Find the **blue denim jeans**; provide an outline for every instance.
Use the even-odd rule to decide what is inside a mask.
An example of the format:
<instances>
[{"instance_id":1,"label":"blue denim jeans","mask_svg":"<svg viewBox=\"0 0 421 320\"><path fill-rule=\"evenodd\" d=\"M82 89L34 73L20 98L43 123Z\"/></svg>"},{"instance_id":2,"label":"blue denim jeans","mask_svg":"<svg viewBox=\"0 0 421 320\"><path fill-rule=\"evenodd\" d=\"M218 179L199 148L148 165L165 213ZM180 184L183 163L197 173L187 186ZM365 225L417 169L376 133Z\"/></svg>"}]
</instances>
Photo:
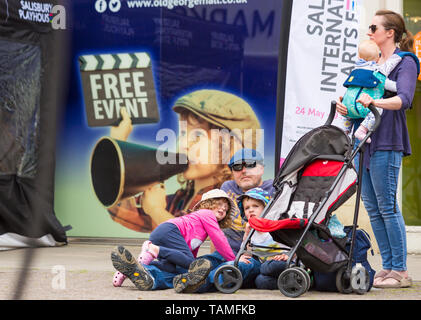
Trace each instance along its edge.
<instances>
[{"instance_id":1,"label":"blue denim jeans","mask_svg":"<svg viewBox=\"0 0 421 320\"><path fill-rule=\"evenodd\" d=\"M212 266L212 270L207 277L205 283L199 288L197 292L199 293L216 291L216 287L214 285L214 277L215 273L220 266L225 265L234 265L234 261L226 262L224 258L216 251L214 253L207 255L202 256L199 258L204 258L210 261ZM249 264L239 262L237 266L241 273L243 278L243 283L242 288L246 288L253 287L255 278L259 274L260 268L261 263L256 259L252 258L250 259L251 263Z\"/></svg>"},{"instance_id":2,"label":"blue denim jeans","mask_svg":"<svg viewBox=\"0 0 421 320\"><path fill-rule=\"evenodd\" d=\"M287 266L287 261L282 261L270 260L262 263L260 269L260 274L256 277L255 282L257 289L263 289L270 290L279 289L277 284L279 275L285 270Z\"/></svg>"},{"instance_id":3,"label":"blue denim jeans","mask_svg":"<svg viewBox=\"0 0 421 320\"><path fill-rule=\"evenodd\" d=\"M369 170L363 169L362 184L362 198L370 219L371 225L378 244L382 260L382 265L383 269L399 271L407 270L406 260L407 258L407 249L405 223L397 202L397 191L399 172L402 160L402 152L392 151L376 151L371 157Z\"/></svg>"},{"instance_id":4,"label":"blue denim jeans","mask_svg":"<svg viewBox=\"0 0 421 320\"><path fill-rule=\"evenodd\" d=\"M154 279L154 284L151 290L160 290L164 289L173 288L173 279L176 275L187 272L187 270L178 266L176 268L176 272L174 273L169 272L162 270L155 265L143 265L143 266L150 274Z\"/></svg>"}]
</instances>

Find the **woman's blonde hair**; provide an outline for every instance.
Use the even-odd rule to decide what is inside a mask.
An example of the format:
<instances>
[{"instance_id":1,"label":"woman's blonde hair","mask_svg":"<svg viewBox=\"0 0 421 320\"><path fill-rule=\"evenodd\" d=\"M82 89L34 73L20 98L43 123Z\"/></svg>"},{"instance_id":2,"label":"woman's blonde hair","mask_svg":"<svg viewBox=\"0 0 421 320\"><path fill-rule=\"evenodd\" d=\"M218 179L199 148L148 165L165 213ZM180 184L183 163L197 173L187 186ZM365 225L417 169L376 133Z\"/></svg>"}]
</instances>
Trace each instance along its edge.
<instances>
[{"instance_id":1,"label":"woman's blonde hair","mask_svg":"<svg viewBox=\"0 0 421 320\"><path fill-rule=\"evenodd\" d=\"M232 223L232 218L230 214L232 208L230 202L225 198L212 198L203 201L198 204L196 210L205 209L213 210L218 208L218 203L221 199L225 200L228 206L227 214L226 215L223 220L219 221L218 223L221 229L230 227Z\"/></svg>"},{"instance_id":2,"label":"woman's blonde hair","mask_svg":"<svg viewBox=\"0 0 421 320\"><path fill-rule=\"evenodd\" d=\"M387 30L394 30L394 39L395 43L399 44L399 48L403 51L407 51L415 53L413 46L414 42L414 38L411 32L406 29L405 22L402 16L394 11L386 10L378 10L375 15L383 17L383 27ZM407 36L403 37L404 33Z\"/></svg>"}]
</instances>

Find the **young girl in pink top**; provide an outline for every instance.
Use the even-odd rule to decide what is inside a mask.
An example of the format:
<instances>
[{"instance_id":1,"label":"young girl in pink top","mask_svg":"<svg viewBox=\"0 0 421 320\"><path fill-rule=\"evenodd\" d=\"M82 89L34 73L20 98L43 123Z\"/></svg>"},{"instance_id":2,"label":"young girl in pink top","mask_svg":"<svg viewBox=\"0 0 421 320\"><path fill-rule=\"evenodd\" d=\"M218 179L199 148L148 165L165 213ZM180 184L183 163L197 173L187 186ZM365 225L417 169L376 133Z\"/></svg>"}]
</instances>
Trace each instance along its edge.
<instances>
[{"instance_id":1,"label":"young girl in pink top","mask_svg":"<svg viewBox=\"0 0 421 320\"><path fill-rule=\"evenodd\" d=\"M225 192L219 189L213 189L203 195L201 201L197 203L192 213L169 220L161 224L150 234L149 241L145 241L142 247L140 264L147 265L152 262L161 269L170 272L175 272L176 266L188 269L190 265L196 257L200 246L208 236L219 253L228 261L235 260L235 256L221 228L226 228L230 226L232 220L230 214L234 211L235 205Z\"/></svg>"}]
</instances>

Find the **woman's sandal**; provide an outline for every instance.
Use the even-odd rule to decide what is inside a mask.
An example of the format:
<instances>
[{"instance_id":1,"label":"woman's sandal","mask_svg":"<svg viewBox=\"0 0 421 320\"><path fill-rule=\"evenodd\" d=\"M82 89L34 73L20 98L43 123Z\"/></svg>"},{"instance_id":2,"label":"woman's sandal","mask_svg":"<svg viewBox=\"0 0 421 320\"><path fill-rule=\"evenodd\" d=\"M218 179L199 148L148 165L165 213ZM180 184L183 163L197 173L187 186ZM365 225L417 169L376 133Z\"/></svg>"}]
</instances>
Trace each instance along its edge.
<instances>
[{"instance_id":1,"label":"woman's sandal","mask_svg":"<svg viewBox=\"0 0 421 320\"><path fill-rule=\"evenodd\" d=\"M397 272L391 271L390 273L383 278L383 281L387 279L392 279L396 280L396 282L392 284L393 283L382 283L382 282L376 285L377 288L404 288L411 287L412 285L412 279L409 277L405 278L398 274Z\"/></svg>"},{"instance_id":2,"label":"woman's sandal","mask_svg":"<svg viewBox=\"0 0 421 320\"><path fill-rule=\"evenodd\" d=\"M378 282L380 282L392 271L388 271L382 270L378 272L377 272L374 277L373 287L377 287ZM377 282L376 279L379 279Z\"/></svg>"}]
</instances>

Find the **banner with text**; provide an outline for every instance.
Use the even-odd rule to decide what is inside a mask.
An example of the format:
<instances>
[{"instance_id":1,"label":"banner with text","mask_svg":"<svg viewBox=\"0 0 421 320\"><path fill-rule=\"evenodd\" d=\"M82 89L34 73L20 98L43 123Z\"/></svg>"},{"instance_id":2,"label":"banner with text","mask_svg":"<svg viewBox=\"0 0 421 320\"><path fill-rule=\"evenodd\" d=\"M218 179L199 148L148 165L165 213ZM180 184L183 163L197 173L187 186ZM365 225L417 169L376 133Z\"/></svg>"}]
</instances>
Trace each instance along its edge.
<instances>
[{"instance_id":1,"label":"banner with text","mask_svg":"<svg viewBox=\"0 0 421 320\"><path fill-rule=\"evenodd\" d=\"M68 8L68 27L72 40L69 49L71 61L68 83L69 89L58 138L55 192L55 209L61 222L72 226L68 236L136 238L152 231L160 223L174 217L191 212L203 193L214 188L218 188L233 176L227 164L235 152L241 148L256 148L264 158L264 180L272 178L275 170L276 122L274 117L277 113L277 81L281 33L286 22L283 17L288 15L284 0L176 0L72 0ZM124 107L131 119L132 127L124 126L120 110Z\"/></svg>"},{"instance_id":2,"label":"banner with text","mask_svg":"<svg viewBox=\"0 0 421 320\"><path fill-rule=\"evenodd\" d=\"M318 0L302 0L293 2L290 31L285 92L285 104L280 157L282 162L298 139L303 135L314 128L324 124L329 114L331 100L337 100L345 91L343 84L352 70L357 59L357 50L359 39L359 34L358 30L360 11L362 0L334 0L330 1ZM333 124L340 126L334 119Z\"/></svg>"}]
</instances>

